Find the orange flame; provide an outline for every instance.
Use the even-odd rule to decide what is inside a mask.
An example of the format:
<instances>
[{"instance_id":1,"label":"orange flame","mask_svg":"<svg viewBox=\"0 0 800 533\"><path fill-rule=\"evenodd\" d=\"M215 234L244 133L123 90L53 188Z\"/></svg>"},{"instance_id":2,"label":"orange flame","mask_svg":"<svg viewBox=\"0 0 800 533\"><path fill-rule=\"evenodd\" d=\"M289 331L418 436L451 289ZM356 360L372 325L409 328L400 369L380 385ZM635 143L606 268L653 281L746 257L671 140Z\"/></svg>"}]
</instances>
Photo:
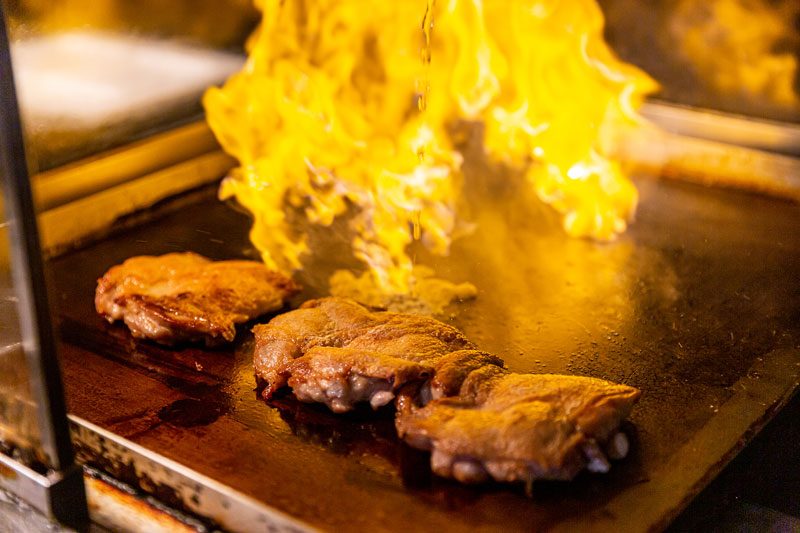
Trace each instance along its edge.
<instances>
[{"instance_id":1,"label":"orange flame","mask_svg":"<svg viewBox=\"0 0 800 533\"><path fill-rule=\"evenodd\" d=\"M570 234L608 239L624 229L635 208L638 193L616 164L605 156L619 122L636 120L635 108L656 84L640 70L617 61L602 39L603 16L593 0L500 1L462 0L415 2L364 2L357 0L256 1L264 15L261 25L248 41L248 64L220 89L210 88L204 99L208 120L223 147L242 163L222 184L220 196L235 197L256 216L250 237L268 265L286 271L299 268L306 246L303 239L293 240L283 212L287 205L303 208L310 221L327 225L354 204L358 211L352 222L354 252L368 265L376 281L387 293L407 292L413 269L405 248L417 237L435 253L446 254L458 224L454 205L459 191L461 158L448 134L448 126L460 118L485 122L485 146L490 157L527 168L527 174L539 197L564 214L564 226Z\"/></svg>"}]
</instances>

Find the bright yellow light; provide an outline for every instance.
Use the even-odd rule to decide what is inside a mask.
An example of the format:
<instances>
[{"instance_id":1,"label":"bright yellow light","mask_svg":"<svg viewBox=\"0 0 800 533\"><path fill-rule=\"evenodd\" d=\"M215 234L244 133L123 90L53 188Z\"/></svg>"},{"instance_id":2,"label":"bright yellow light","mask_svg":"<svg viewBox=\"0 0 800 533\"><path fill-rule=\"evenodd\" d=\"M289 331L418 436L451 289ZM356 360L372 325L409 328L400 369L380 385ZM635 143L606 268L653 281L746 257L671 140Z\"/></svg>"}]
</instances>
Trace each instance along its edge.
<instances>
[{"instance_id":1,"label":"bright yellow light","mask_svg":"<svg viewBox=\"0 0 800 533\"><path fill-rule=\"evenodd\" d=\"M492 158L523 167L540 198L562 213L568 233L607 239L622 231L636 206L636 190L605 153L618 123L637 119L633 111L655 84L646 74L617 60L602 39L603 15L593 0L533 1L430 0L368 3L358 0L256 1L265 17L248 42L248 64L221 89L209 89L204 100L209 122L223 146L242 163L221 186L221 197L234 196L256 216L250 237L268 265L286 271L298 268L306 243L291 239L284 214L286 205L304 208L309 220L326 226L353 204L358 212L352 220L353 250L369 267L377 283L389 294L409 291L413 267L405 249L416 236L435 253L446 255L456 226L455 203L460 190L460 158L448 133L452 124L461 118L485 123L485 148Z\"/></svg>"}]
</instances>

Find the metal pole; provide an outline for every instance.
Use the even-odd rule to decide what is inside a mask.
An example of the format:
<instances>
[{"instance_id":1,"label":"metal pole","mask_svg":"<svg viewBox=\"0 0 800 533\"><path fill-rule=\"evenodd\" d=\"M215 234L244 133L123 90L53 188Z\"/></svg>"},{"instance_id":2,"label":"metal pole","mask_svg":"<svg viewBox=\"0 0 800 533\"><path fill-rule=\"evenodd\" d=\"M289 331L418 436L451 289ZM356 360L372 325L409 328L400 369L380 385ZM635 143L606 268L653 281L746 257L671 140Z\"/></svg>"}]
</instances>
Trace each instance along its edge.
<instances>
[{"instance_id":1,"label":"metal pole","mask_svg":"<svg viewBox=\"0 0 800 533\"><path fill-rule=\"evenodd\" d=\"M49 467L62 475L48 476L51 480L47 492L52 501L39 507L51 511L57 518L71 522L80 521L87 516L85 496L80 469L76 470L66 415L65 403L45 282L45 277L23 141L4 12L0 5L0 171L2 175L4 209L9 220L10 254L14 286L19 302L20 329L26 358L33 397L36 404L41 446ZM68 488L63 483L58 487L69 476ZM80 482L75 481L76 471Z\"/></svg>"}]
</instances>

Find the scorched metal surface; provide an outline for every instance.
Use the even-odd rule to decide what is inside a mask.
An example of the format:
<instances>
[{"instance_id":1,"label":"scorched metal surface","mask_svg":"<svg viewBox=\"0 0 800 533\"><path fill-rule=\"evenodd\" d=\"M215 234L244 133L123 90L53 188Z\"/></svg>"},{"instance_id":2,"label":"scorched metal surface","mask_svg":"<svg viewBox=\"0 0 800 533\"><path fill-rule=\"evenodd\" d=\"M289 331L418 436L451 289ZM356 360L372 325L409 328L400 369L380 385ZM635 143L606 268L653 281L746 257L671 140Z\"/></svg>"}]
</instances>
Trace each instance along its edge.
<instances>
[{"instance_id":1,"label":"scorched metal surface","mask_svg":"<svg viewBox=\"0 0 800 533\"><path fill-rule=\"evenodd\" d=\"M583 474L571 483L541 483L530 500L519 487L466 487L430 476L426 456L397 442L389 410L338 416L285 396L267 403L256 395L252 366L252 335L243 327L233 346L210 350L188 345L172 349L133 339L123 325L107 325L93 310L94 281L109 267L133 255L192 250L215 259L257 256L247 239L248 217L207 195L176 211L51 261L62 340L60 352L70 412L314 526L338 531L636 530L662 529L789 398L797 386L800 356L800 206L746 194L649 179L640 179L641 202L635 224L616 242L604 244L564 237L554 217L512 175L499 182L495 170L473 161L466 188L477 227L474 233L454 243L450 257L435 259L416 249L417 261L435 265L439 275L456 281L471 280L479 290L476 300L451 305L445 319L460 328L483 349L501 355L512 370L595 376L636 386L644 392L626 427L632 438L632 454L605 475ZM310 244L318 252L297 277L307 288L292 304L326 293L325 280L336 264L352 264L343 232L335 229L310 232Z\"/></svg>"}]
</instances>

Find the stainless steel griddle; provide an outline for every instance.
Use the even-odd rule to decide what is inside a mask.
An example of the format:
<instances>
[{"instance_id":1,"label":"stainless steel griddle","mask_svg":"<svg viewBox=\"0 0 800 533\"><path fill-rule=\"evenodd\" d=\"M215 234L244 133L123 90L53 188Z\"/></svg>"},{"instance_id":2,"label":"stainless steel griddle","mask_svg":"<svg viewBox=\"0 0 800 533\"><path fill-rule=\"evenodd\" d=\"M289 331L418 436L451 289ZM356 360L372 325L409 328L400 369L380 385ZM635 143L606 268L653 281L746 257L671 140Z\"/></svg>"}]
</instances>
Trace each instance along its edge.
<instances>
[{"instance_id":1,"label":"stainless steel griddle","mask_svg":"<svg viewBox=\"0 0 800 533\"><path fill-rule=\"evenodd\" d=\"M474 234L456 241L448 258L434 258L417 248L416 261L434 266L440 276L456 281L472 280L480 292L475 300L452 304L443 319L460 328L483 349L500 355L514 371L563 373L599 377L636 386L644 392L626 427L632 438L632 454L604 476L582 474L572 483L540 483L529 500L520 486L468 487L430 476L426 454L409 449L395 438L391 410L337 416L284 395L267 403L258 396L251 366L253 341L249 328L242 328L233 346L210 350L189 345L171 349L133 339L123 325L107 325L93 310L95 281L108 267L134 255L190 250L218 259L258 256L248 241L249 217L206 190L182 198L180 208L155 210L149 220L49 262L56 289L53 296L61 330L60 357L79 460L135 485L174 506L206 517L208 526L239 530L428 531L643 531L663 528L797 391L800 368L800 206L780 200L641 176L636 179L642 197L635 224L613 244L566 238L554 216L534 198L517 175L468 156L465 186L468 216L478 224ZM306 289L289 306L327 293L326 278L336 268L354 265L343 229L308 230L313 255L297 277Z\"/></svg>"}]
</instances>

